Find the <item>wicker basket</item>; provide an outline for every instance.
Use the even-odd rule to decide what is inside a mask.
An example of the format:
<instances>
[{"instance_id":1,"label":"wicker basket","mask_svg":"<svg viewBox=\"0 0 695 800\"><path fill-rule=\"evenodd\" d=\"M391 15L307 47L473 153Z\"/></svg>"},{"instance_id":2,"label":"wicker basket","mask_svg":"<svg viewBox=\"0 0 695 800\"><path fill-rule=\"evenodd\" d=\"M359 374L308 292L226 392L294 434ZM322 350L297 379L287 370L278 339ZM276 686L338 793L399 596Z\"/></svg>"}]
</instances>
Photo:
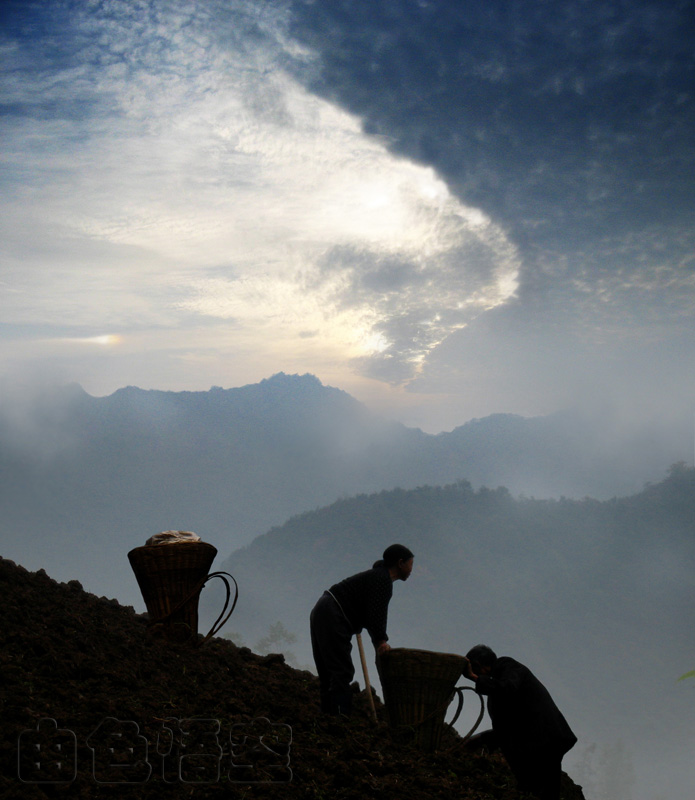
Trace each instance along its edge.
<instances>
[{"instance_id":1,"label":"wicker basket","mask_svg":"<svg viewBox=\"0 0 695 800\"><path fill-rule=\"evenodd\" d=\"M161 624L167 638L179 641L196 636L198 632L198 604L200 594L217 551L213 545L203 542L181 542L183 543L147 545L133 549L127 554L144 599L152 624Z\"/></svg>"},{"instance_id":2,"label":"wicker basket","mask_svg":"<svg viewBox=\"0 0 695 800\"><path fill-rule=\"evenodd\" d=\"M378 666L389 723L403 740L413 743L427 752L433 752L439 746L443 731L446 711L454 696L457 680L462 675L466 659L459 655L404 648L393 648L378 659Z\"/></svg>"}]
</instances>

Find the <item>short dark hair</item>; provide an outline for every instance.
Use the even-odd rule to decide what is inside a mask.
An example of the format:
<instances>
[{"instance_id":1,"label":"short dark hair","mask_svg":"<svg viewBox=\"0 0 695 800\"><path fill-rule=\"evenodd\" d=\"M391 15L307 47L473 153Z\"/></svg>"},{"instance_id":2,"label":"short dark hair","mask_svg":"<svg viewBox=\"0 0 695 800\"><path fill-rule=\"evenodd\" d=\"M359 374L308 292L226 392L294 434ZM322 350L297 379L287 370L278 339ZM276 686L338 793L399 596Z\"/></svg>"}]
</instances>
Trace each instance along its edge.
<instances>
[{"instance_id":1,"label":"short dark hair","mask_svg":"<svg viewBox=\"0 0 695 800\"><path fill-rule=\"evenodd\" d=\"M398 564L399 561L406 561L415 557L405 545L401 544L390 544L386 549L382 558L372 564L372 569L381 568L390 569Z\"/></svg>"},{"instance_id":2,"label":"short dark hair","mask_svg":"<svg viewBox=\"0 0 695 800\"><path fill-rule=\"evenodd\" d=\"M384 565L387 569L398 564L402 560L408 561L409 559L414 557L412 552L406 547L400 544L392 544L383 552L383 561Z\"/></svg>"},{"instance_id":3,"label":"short dark hair","mask_svg":"<svg viewBox=\"0 0 695 800\"><path fill-rule=\"evenodd\" d=\"M493 667L497 659L497 656L491 648L483 644L479 644L470 649L466 656L470 662L483 667Z\"/></svg>"}]
</instances>

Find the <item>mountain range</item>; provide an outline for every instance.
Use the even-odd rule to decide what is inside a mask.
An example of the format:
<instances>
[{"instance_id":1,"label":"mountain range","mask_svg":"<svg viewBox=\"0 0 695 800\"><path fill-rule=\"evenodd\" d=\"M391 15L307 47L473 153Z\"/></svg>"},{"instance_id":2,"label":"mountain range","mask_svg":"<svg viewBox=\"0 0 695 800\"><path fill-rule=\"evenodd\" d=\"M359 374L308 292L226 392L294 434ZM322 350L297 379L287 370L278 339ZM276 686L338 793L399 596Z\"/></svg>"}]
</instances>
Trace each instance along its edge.
<instances>
[{"instance_id":1,"label":"mountain range","mask_svg":"<svg viewBox=\"0 0 695 800\"><path fill-rule=\"evenodd\" d=\"M403 646L462 652L480 640L527 663L547 682L578 730L582 762L572 765L581 784L596 786L595 800L667 800L685 795L693 782L684 748L694 735L682 701L692 686L675 679L693 667L690 629L695 605L692 590L695 496L691 459L692 419L674 426L658 420L632 428L610 415L589 416L571 411L535 418L496 414L435 435L381 419L343 391L322 385L316 377L279 374L251 386L202 392L168 392L126 387L107 397L92 397L75 384L36 394L5 387L0 395L0 461L1 555L29 569L45 569L58 580L78 579L88 591L145 609L125 554L161 529L192 530L219 549L215 569L227 569L239 580L240 602L226 634L281 647L283 635L303 665L311 661L306 635L307 613L320 592L337 579L370 566L386 544L401 540L416 552L416 569L410 582L396 588L388 632ZM208 587L201 598L201 615L209 616L219 599Z\"/></svg>"},{"instance_id":2,"label":"mountain range","mask_svg":"<svg viewBox=\"0 0 695 800\"><path fill-rule=\"evenodd\" d=\"M191 530L217 546L222 558L290 517L356 494L468 480L473 486L506 486L512 493L540 497L607 497L634 492L647 481L661 479L670 463L687 458L689 443L680 430L669 436L655 427L641 429L639 435L621 437L610 418L597 422L571 412L530 419L501 414L470 421L452 431L434 435L380 418L342 390L322 385L315 376L278 374L257 384L231 389L214 388L204 392L166 392L127 387L105 397L92 397L75 384L33 394L5 388L0 401L0 507L2 511L2 554L34 569L47 568L59 579L79 578L90 591L138 604L139 591L123 554L163 529Z\"/></svg>"}]
</instances>

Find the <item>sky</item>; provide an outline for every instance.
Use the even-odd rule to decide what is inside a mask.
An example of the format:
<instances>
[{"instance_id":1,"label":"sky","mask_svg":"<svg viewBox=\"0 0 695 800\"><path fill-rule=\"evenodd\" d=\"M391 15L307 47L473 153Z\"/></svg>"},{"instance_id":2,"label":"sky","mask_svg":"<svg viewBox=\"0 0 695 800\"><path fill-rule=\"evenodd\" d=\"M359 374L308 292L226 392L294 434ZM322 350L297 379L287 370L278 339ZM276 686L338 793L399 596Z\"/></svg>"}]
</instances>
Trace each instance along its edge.
<instances>
[{"instance_id":1,"label":"sky","mask_svg":"<svg viewBox=\"0 0 695 800\"><path fill-rule=\"evenodd\" d=\"M391 0L387 3L310 0L5 0L0 7L0 374L7 381L74 381L99 397L127 385L179 391L246 385L278 373L310 373L405 423L436 433L490 413L544 414L576 404L592 404L643 417L695 410L695 2L484 0Z\"/></svg>"}]
</instances>

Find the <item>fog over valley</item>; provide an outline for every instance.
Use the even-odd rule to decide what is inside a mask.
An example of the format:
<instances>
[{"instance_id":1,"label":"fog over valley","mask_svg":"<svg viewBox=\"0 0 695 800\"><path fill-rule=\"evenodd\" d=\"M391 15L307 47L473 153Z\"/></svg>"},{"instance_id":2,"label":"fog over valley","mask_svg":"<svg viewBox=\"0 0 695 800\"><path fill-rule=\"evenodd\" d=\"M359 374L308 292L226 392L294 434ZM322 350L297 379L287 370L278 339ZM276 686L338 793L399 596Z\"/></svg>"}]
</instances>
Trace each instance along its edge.
<instances>
[{"instance_id":1,"label":"fog over valley","mask_svg":"<svg viewBox=\"0 0 695 800\"><path fill-rule=\"evenodd\" d=\"M292 664L313 669L308 637L308 613L321 591L343 577L369 567L391 541L404 541L416 554L416 568L408 585L398 585L391 606L389 632L393 645L463 653L480 640L529 664L541 674L576 727L581 743L567 760L566 769L595 799L674 797L693 781L689 752L693 716L682 713L693 687L676 679L692 667L689 631L695 604L693 593L695 492L689 425L616 433L612 420L566 412L535 419L503 414L470 421L447 433L433 435L382 419L341 390L326 386L313 376L278 374L255 385L204 392L156 392L127 387L105 398L93 398L75 384L32 395L6 389L0 414L2 555L30 569L44 569L57 580L79 579L87 590L144 610L144 603L125 554L162 529L192 530L219 549L214 568L228 570L240 584L239 606L222 634L259 650L284 651ZM220 589L210 586L201 596L202 625L212 623L221 603Z\"/></svg>"},{"instance_id":2,"label":"fog over valley","mask_svg":"<svg viewBox=\"0 0 695 800\"><path fill-rule=\"evenodd\" d=\"M6 387L0 412L0 436L3 479L1 488L6 538L5 554L30 568L51 567L56 577L68 579L77 568L86 587L134 602L139 595L125 562L104 572L103 564L118 565L123 547L133 547L158 530L185 529L203 532L225 555L292 516L356 493L468 481L476 488L504 486L514 495L606 499L639 491L646 482L662 480L672 463L692 461L691 421L621 429L614 417L598 418L570 412L528 419L513 415L498 415L471 421L447 433L430 435L381 418L341 390L325 386L312 375L291 376L280 373L259 383L232 389L214 388L206 392L163 392L126 387L105 398L94 398L75 385L28 393L16 386ZM65 555L71 544L79 543L68 559ZM130 581L128 596L121 594Z\"/></svg>"},{"instance_id":3,"label":"fog over valley","mask_svg":"<svg viewBox=\"0 0 695 800\"><path fill-rule=\"evenodd\" d=\"M464 653L477 642L487 642L499 653L520 659L545 681L579 737L579 743L565 759L565 768L590 798L643 798L687 796L694 777L691 754L693 722L688 710L693 688L677 679L682 673L676 664L690 665L692 658L689 630L695 607L692 579L695 557L693 522L695 507L695 469L678 466L666 480L630 497L606 501L514 499L505 489L474 491L469 484L391 491L339 501L330 507L295 517L226 559L224 567L241 579L245 601L229 626L249 644L263 643L261 633L275 632L274 647L287 652L294 663L311 664L306 618L320 592L346 575L364 569L392 540L407 542L415 554L415 569L407 584L394 584L389 630L392 645ZM473 702L459 726L462 734L472 725L479 710Z\"/></svg>"}]
</instances>

